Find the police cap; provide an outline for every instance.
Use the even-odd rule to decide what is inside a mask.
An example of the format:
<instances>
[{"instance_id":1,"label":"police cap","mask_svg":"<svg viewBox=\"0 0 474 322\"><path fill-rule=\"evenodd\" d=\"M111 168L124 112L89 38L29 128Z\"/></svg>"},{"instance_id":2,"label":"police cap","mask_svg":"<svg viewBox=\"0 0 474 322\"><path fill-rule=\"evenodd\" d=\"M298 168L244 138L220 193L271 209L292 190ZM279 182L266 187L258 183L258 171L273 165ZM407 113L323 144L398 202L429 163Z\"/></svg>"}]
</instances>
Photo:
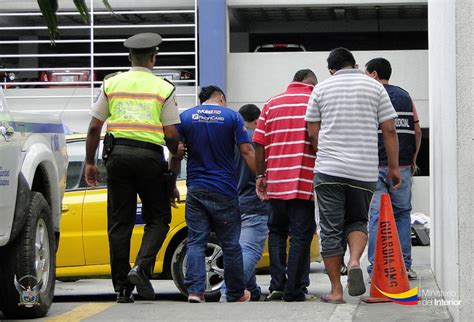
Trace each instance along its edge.
<instances>
[{"instance_id":1,"label":"police cap","mask_svg":"<svg viewBox=\"0 0 474 322\"><path fill-rule=\"evenodd\" d=\"M141 33L130 37L124 41L124 46L129 49L131 53L141 54L154 53L158 49L157 47L162 41L161 35L154 33Z\"/></svg>"}]
</instances>

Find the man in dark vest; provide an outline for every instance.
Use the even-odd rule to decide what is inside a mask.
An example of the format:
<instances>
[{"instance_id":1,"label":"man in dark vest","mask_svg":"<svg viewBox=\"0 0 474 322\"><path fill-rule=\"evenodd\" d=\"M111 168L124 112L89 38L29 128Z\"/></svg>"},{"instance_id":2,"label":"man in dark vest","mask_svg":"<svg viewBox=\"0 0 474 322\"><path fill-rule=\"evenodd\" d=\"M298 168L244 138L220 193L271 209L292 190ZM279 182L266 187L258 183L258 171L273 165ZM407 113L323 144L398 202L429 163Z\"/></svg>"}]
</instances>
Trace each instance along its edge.
<instances>
[{"instance_id":1,"label":"man in dark vest","mask_svg":"<svg viewBox=\"0 0 474 322\"><path fill-rule=\"evenodd\" d=\"M411 196L412 176L417 168L416 161L421 142L421 130L415 106L409 94L401 88L388 83L392 72L390 62L383 58L376 58L369 61L366 65L366 74L378 81L384 86L399 117L395 121L399 144L399 164L402 177L402 184L398 189L394 189L391 183L386 180L387 164L387 157L383 142L383 136L379 130L379 173L376 191L373 197L370 209L369 234L369 247L368 254L369 260L368 273L372 273L379 214L380 198L382 194L389 193L391 198L393 210L405 264L409 279L416 279L418 275L412 270L411 247Z\"/></svg>"}]
</instances>

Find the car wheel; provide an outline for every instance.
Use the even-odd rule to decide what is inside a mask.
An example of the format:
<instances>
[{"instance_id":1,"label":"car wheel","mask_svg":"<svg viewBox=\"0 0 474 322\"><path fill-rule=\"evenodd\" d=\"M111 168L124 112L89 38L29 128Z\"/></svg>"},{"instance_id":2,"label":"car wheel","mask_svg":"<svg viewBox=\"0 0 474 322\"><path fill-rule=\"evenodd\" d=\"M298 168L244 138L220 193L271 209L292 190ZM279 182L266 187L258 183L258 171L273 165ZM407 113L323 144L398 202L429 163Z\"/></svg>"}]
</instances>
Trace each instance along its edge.
<instances>
[{"instance_id":1,"label":"car wheel","mask_svg":"<svg viewBox=\"0 0 474 322\"><path fill-rule=\"evenodd\" d=\"M37 318L45 316L49 309L53 299L55 284L55 273L56 263L55 244L51 210L42 193L32 192L30 202L25 214L25 223L23 229L12 243L1 249L0 280L0 308L7 318Z\"/></svg>"},{"instance_id":2,"label":"car wheel","mask_svg":"<svg viewBox=\"0 0 474 322\"><path fill-rule=\"evenodd\" d=\"M215 237L211 235L207 246L205 259L206 267L206 283L205 298L207 302L219 302L221 295L220 290L224 282L224 277L223 256L222 249ZM178 246L173 254L171 266L171 272L174 283L182 294L187 297L188 295L187 290L184 284L186 269L187 247L187 239L184 239Z\"/></svg>"}]
</instances>

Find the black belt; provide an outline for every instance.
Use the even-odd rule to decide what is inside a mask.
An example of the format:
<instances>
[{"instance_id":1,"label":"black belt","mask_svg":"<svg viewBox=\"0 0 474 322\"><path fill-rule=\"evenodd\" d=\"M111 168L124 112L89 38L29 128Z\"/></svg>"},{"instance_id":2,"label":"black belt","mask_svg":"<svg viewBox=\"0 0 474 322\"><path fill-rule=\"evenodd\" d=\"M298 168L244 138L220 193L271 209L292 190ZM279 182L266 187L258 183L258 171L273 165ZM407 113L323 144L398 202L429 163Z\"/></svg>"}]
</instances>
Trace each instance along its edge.
<instances>
[{"instance_id":1,"label":"black belt","mask_svg":"<svg viewBox=\"0 0 474 322\"><path fill-rule=\"evenodd\" d=\"M163 154L163 148L162 146L147 142L139 141L130 139L120 138L115 138L114 141L114 145L122 145L126 146L142 148L154 151Z\"/></svg>"}]
</instances>

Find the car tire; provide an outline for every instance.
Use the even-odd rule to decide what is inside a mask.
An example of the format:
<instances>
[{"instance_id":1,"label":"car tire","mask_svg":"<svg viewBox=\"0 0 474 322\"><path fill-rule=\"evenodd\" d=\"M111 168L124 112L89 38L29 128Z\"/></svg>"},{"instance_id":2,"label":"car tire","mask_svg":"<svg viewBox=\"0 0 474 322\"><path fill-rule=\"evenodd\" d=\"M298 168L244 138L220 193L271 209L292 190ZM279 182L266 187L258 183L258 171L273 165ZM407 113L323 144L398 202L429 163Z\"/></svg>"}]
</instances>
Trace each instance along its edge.
<instances>
[{"instance_id":1,"label":"car tire","mask_svg":"<svg viewBox=\"0 0 474 322\"><path fill-rule=\"evenodd\" d=\"M223 283L223 261L222 250L215 236L211 235L209 239L208 246L206 253L206 261L211 261L212 263L206 265L206 290L204 294L206 302L219 302L221 295L220 289ZM171 274L174 282L181 294L186 297L189 295L184 284L185 277L187 245L187 239L184 239L177 247L174 252L171 263ZM211 258L213 254L215 258Z\"/></svg>"},{"instance_id":2,"label":"car tire","mask_svg":"<svg viewBox=\"0 0 474 322\"><path fill-rule=\"evenodd\" d=\"M57 278L58 281L65 283L71 283L76 282L80 280L80 278L72 277L60 277L62 278Z\"/></svg>"},{"instance_id":3,"label":"car tire","mask_svg":"<svg viewBox=\"0 0 474 322\"><path fill-rule=\"evenodd\" d=\"M0 308L6 318L37 318L44 317L48 311L52 303L55 285L55 271L56 265L55 242L51 210L47 202L41 193L32 192L29 204L25 212L25 223L22 230L12 243L1 249L0 278ZM37 293L27 293L28 289ZM35 302L35 294L38 295Z\"/></svg>"}]
</instances>

